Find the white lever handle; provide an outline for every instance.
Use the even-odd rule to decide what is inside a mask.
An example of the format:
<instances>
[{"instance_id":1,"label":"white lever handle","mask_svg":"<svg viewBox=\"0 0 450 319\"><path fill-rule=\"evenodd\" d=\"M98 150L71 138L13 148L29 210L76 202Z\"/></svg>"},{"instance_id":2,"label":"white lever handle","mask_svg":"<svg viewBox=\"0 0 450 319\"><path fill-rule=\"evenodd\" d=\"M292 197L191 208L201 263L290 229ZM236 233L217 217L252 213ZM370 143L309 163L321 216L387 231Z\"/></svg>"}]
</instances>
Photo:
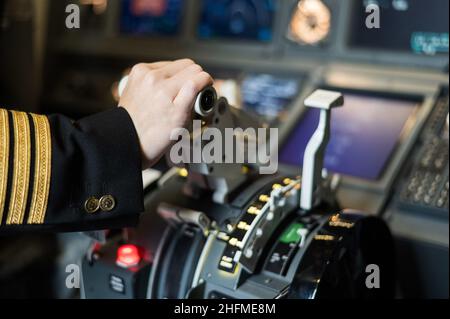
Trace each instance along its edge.
<instances>
[{"instance_id":1,"label":"white lever handle","mask_svg":"<svg viewBox=\"0 0 450 319\"><path fill-rule=\"evenodd\" d=\"M300 205L300 209L307 211L321 202L321 189L322 173L325 151L329 141L330 135L331 108L339 107L344 104L344 98L342 94L338 92L323 90L317 90L305 100L305 106L312 108L320 108L320 117L318 127L309 141L305 151L303 163L302 182Z\"/></svg>"}]
</instances>

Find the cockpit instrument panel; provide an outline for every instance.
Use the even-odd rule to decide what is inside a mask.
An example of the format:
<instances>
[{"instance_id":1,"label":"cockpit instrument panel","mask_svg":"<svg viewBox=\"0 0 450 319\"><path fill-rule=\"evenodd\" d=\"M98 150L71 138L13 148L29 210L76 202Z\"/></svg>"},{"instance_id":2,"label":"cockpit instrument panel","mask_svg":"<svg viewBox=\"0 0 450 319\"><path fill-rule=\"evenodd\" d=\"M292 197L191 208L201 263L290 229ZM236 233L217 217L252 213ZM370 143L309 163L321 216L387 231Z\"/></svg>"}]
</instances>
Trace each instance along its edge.
<instances>
[{"instance_id":1,"label":"cockpit instrument panel","mask_svg":"<svg viewBox=\"0 0 450 319\"><path fill-rule=\"evenodd\" d=\"M182 17L184 6L184 0L123 0L121 3L120 29L123 34L135 34L159 36L174 36L178 34L180 30L182 21Z\"/></svg>"},{"instance_id":2,"label":"cockpit instrument panel","mask_svg":"<svg viewBox=\"0 0 450 319\"><path fill-rule=\"evenodd\" d=\"M427 1L415 0L397 0L391 1L383 0L365 1L359 0L356 5L352 14L354 18L350 36L350 46L356 48L403 52L432 56L440 54L448 54L449 50L449 1L445 0L431 0ZM379 12L370 11L375 15L368 27L367 25L367 19L372 19L367 12L366 8L368 4L378 4Z\"/></svg>"},{"instance_id":3,"label":"cockpit instrument panel","mask_svg":"<svg viewBox=\"0 0 450 319\"><path fill-rule=\"evenodd\" d=\"M293 12L288 31L288 38L301 44L310 45L318 44L326 39L330 32L331 24L331 18L332 18L330 9L320 0L300 0Z\"/></svg>"},{"instance_id":4,"label":"cockpit instrument panel","mask_svg":"<svg viewBox=\"0 0 450 319\"><path fill-rule=\"evenodd\" d=\"M297 97L301 89L301 81L298 77L280 76L264 73L252 73L244 76L241 86L242 102L244 108L262 117L266 120L271 121L283 116L283 113L287 113L289 104Z\"/></svg>"},{"instance_id":5,"label":"cockpit instrument panel","mask_svg":"<svg viewBox=\"0 0 450 319\"><path fill-rule=\"evenodd\" d=\"M198 30L198 36L202 39L216 39L223 38L239 40L250 40L262 42L270 42L273 37L273 33L274 21L277 4L277 0L203 0Z\"/></svg>"}]
</instances>

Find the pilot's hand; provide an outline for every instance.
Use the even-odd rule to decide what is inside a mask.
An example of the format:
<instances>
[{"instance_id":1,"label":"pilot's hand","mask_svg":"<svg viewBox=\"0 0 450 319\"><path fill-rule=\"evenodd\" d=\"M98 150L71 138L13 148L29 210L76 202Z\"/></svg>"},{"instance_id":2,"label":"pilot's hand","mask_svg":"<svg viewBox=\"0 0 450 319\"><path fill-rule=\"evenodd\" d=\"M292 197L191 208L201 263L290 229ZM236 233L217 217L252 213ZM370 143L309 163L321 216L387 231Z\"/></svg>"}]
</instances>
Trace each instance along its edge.
<instances>
[{"instance_id":1,"label":"pilot's hand","mask_svg":"<svg viewBox=\"0 0 450 319\"><path fill-rule=\"evenodd\" d=\"M161 158L171 144L170 137L173 130L185 127L192 116L192 109L196 98L200 91L213 82L212 77L190 59L185 59L172 62L160 62L149 64L138 64L132 68L127 84L120 98L119 105L127 110L135 126L140 142L142 153L143 168L148 168Z\"/></svg>"}]
</instances>

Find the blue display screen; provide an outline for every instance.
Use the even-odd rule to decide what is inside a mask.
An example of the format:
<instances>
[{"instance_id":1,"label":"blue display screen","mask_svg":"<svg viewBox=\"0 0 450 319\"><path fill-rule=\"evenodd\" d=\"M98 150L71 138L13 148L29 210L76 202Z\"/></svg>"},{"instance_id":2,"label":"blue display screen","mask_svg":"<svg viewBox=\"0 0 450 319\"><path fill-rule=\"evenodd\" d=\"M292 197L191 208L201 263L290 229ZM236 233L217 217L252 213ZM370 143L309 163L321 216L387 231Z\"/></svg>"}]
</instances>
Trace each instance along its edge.
<instances>
[{"instance_id":1,"label":"blue display screen","mask_svg":"<svg viewBox=\"0 0 450 319\"><path fill-rule=\"evenodd\" d=\"M173 36L178 34L181 28L184 0L122 0L121 23L121 32L129 34L155 35L168 36Z\"/></svg>"},{"instance_id":2,"label":"blue display screen","mask_svg":"<svg viewBox=\"0 0 450 319\"><path fill-rule=\"evenodd\" d=\"M298 79L298 75L296 78L287 76L278 76L264 73L262 74L249 74L245 76L242 82L241 88L243 107L270 121L274 120L279 117L282 112L286 111L289 104L297 97L300 90L301 80Z\"/></svg>"},{"instance_id":3,"label":"blue display screen","mask_svg":"<svg viewBox=\"0 0 450 319\"><path fill-rule=\"evenodd\" d=\"M357 0L353 16L353 31L350 37L350 46L358 48L362 48L395 51L401 51L430 56L449 53L449 0L398 0L394 1L380 0ZM379 27L367 27L368 14L366 8L368 4L378 5L379 9Z\"/></svg>"},{"instance_id":4,"label":"blue display screen","mask_svg":"<svg viewBox=\"0 0 450 319\"><path fill-rule=\"evenodd\" d=\"M245 40L252 40L264 42L268 42L272 40L273 34L273 25L276 8L276 0L202 0L202 9L198 29L199 37L203 39L226 38Z\"/></svg>"},{"instance_id":5,"label":"blue display screen","mask_svg":"<svg viewBox=\"0 0 450 319\"><path fill-rule=\"evenodd\" d=\"M324 166L329 170L333 172L369 180L375 180L379 179L399 142L402 133L408 120L418 107L418 101L370 96L355 94L345 94L345 106L332 111L331 138L326 153ZM294 128L280 152L280 163L298 166L302 165L304 153L307 144L318 124L319 110L308 110Z\"/></svg>"}]
</instances>

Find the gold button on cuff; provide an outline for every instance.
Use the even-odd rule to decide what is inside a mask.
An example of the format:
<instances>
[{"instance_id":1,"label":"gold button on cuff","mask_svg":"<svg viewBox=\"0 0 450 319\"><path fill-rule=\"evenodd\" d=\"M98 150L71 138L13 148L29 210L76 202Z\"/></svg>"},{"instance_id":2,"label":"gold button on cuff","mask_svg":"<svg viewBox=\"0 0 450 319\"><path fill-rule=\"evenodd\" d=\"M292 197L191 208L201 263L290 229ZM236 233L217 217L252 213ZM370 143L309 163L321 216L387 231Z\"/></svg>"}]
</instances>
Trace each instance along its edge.
<instances>
[{"instance_id":1,"label":"gold button on cuff","mask_svg":"<svg viewBox=\"0 0 450 319\"><path fill-rule=\"evenodd\" d=\"M85 210L86 212L91 214L96 212L99 210L100 206L100 201L95 197L91 197L87 199L85 203Z\"/></svg>"},{"instance_id":2,"label":"gold button on cuff","mask_svg":"<svg viewBox=\"0 0 450 319\"><path fill-rule=\"evenodd\" d=\"M100 198L100 208L102 211L109 212L113 210L115 208L116 204L114 197L110 195L106 195Z\"/></svg>"}]
</instances>

